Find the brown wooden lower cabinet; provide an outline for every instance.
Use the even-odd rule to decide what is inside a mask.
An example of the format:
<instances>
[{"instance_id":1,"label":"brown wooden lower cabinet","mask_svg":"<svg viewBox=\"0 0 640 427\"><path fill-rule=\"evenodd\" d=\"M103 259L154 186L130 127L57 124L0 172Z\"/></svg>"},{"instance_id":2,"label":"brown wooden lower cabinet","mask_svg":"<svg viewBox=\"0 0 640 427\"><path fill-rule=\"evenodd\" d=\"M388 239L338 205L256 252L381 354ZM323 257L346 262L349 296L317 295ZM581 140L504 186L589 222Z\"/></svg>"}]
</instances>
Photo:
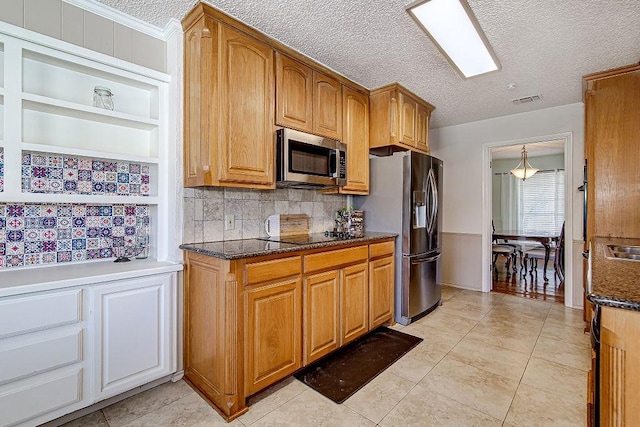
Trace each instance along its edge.
<instances>
[{"instance_id":1,"label":"brown wooden lower cabinet","mask_svg":"<svg viewBox=\"0 0 640 427\"><path fill-rule=\"evenodd\" d=\"M369 245L370 252L369 261L369 328L373 329L385 323L389 318L393 318L394 310L394 288L387 285L394 282L395 272L394 249L394 241L386 241Z\"/></svg>"},{"instance_id":2,"label":"brown wooden lower cabinet","mask_svg":"<svg viewBox=\"0 0 640 427\"><path fill-rule=\"evenodd\" d=\"M341 323L341 345L346 344L363 335L369 331L368 313L369 297L367 262L346 268L341 271L341 292L340 301L342 322Z\"/></svg>"},{"instance_id":3,"label":"brown wooden lower cabinet","mask_svg":"<svg viewBox=\"0 0 640 427\"><path fill-rule=\"evenodd\" d=\"M600 347L598 355L600 364L599 399L599 420L601 426L640 426L640 339L640 312L610 307L602 307L600 329Z\"/></svg>"},{"instance_id":4,"label":"brown wooden lower cabinet","mask_svg":"<svg viewBox=\"0 0 640 427\"><path fill-rule=\"evenodd\" d=\"M245 394L250 395L291 374L301 367L301 291L302 287L300 278L293 278L288 280L264 286L253 288L245 292L247 324L246 331L246 385Z\"/></svg>"},{"instance_id":5,"label":"brown wooden lower cabinet","mask_svg":"<svg viewBox=\"0 0 640 427\"><path fill-rule=\"evenodd\" d=\"M339 314L340 274L336 270L308 276L304 281L304 353L303 360L306 365L338 348L340 344L340 318Z\"/></svg>"},{"instance_id":6,"label":"brown wooden lower cabinet","mask_svg":"<svg viewBox=\"0 0 640 427\"><path fill-rule=\"evenodd\" d=\"M324 356L380 324L393 321L393 256L394 238L367 244L354 244L332 249L318 249L261 257L227 260L186 251L184 285L184 349L185 379L209 400L228 422L247 411L246 398L293 373L300 368ZM376 320L371 322L372 312Z\"/></svg>"}]
</instances>

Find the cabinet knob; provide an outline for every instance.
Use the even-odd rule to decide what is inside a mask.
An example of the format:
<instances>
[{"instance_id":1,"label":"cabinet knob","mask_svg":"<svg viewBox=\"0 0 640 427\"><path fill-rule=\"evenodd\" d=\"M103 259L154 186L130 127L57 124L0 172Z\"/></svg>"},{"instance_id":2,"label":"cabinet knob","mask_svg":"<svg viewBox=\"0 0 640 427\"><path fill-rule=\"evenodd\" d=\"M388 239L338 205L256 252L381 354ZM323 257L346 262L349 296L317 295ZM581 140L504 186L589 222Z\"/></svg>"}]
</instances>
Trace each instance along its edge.
<instances>
[{"instance_id":1,"label":"cabinet knob","mask_svg":"<svg viewBox=\"0 0 640 427\"><path fill-rule=\"evenodd\" d=\"M203 165L202 168L204 172L208 172L210 169L210 165Z\"/></svg>"}]
</instances>

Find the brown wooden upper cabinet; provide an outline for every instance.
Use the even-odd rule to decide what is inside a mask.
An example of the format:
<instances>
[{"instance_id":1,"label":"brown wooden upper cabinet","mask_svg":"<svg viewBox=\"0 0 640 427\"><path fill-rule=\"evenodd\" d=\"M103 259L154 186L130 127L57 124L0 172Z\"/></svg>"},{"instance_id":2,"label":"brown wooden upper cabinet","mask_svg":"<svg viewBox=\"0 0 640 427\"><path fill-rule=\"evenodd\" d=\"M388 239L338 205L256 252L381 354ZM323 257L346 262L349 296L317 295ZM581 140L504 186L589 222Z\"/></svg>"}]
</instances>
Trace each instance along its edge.
<instances>
[{"instance_id":1,"label":"brown wooden upper cabinet","mask_svg":"<svg viewBox=\"0 0 640 427\"><path fill-rule=\"evenodd\" d=\"M279 52L276 52L276 92L277 96L276 115L276 125L288 127L342 141L342 98L341 85L339 81L309 67Z\"/></svg>"},{"instance_id":2,"label":"brown wooden upper cabinet","mask_svg":"<svg viewBox=\"0 0 640 427\"><path fill-rule=\"evenodd\" d=\"M368 194L369 190L369 101L367 96L360 93L345 86L342 87L343 100L343 118L344 136L343 141L347 146L347 184L340 189L340 193L347 194Z\"/></svg>"},{"instance_id":3,"label":"brown wooden upper cabinet","mask_svg":"<svg viewBox=\"0 0 640 427\"><path fill-rule=\"evenodd\" d=\"M373 152L387 153L404 149L410 149L429 153L428 131L430 116L435 107L415 95L397 83L371 91L370 96L370 147Z\"/></svg>"},{"instance_id":4,"label":"brown wooden upper cabinet","mask_svg":"<svg viewBox=\"0 0 640 427\"><path fill-rule=\"evenodd\" d=\"M588 183L587 242L594 237L640 238L640 222L637 217L640 206L640 193L637 186L640 181L640 168L638 168L638 149L640 143L640 64L584 76L585 130L585 153L588 169Z\"/></svg>"},{"instance_id":5,"label":"brown wooden upper cabinet","mask_svg":"<svg viewBox=\"0 0 640 427\"><path fill-rule=\"evenodd\" d=\"M217 12L205 5L199 4L183 21L185 32L185 128L184 185L188 187L197 186L222 186L270 189L275 188L274 173L274 107L275 101L273 48L213 18Z\"/></svg>"}]
</instances>

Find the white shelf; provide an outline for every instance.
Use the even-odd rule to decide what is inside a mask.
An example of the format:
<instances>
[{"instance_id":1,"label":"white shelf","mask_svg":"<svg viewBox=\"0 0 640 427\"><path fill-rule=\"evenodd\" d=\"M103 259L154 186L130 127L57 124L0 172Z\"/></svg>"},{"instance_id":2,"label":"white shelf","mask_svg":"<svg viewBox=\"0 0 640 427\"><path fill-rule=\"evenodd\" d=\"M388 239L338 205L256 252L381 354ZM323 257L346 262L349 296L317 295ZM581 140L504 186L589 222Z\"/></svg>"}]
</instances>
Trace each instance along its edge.
<instances>
[{"instance_id":1,"label":"white shelf","mask_svg":"<svg viewBox=\"0 0 640 427\"><path fill-rule=\"evenodd\" d=\"M148 131L159 127L159 120L118 112L56 99L28 93L22 93L23 108L51 114L61 115L78 119L94 121L102 123L135 128Z\"/></svg>"},{"instance_id":2,"label":"white shelf","mask_svg":"<svg viewBox=\"0 0 640 427\"><path fill-rule=\"evenodd\" d=\"M90 195L55 193L27 193L24 192L12 195L0 192L0 203L48 203L57 204L66 203L89 204L130 204L155 205L159 203L159 198L155 196L144 196Z\"/></svg>"},{"instance_id":3,"label":"white shelf","mask_svg":"<svg viewBox=\"0 0 640 427\"><path fill-rule=\"evenodd\" d=\"M76 148L47 145L42 144L22 143L21 147L23 151L27 151L48 153L81 157L86 157L94 159L119 160L137 163L154 164L159 164L159 159L156 157L150 157L122 154ZM0 146L4 145L0 139Z\"/></svg>"}]
</instances>

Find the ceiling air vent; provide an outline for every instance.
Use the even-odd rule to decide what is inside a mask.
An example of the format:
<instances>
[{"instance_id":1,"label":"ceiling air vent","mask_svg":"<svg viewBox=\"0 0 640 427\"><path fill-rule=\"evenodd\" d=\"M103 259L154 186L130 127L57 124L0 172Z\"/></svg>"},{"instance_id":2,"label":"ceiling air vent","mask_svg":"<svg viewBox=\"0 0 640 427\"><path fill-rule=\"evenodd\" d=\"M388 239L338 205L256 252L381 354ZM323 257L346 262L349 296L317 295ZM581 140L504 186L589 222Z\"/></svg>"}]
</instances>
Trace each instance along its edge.
<instances>
[{"instance_id":1,"label":"ceiling air vent","mask_svg":"<svg viewBox=\"0 0 640 427\"><path fill-rule=\"evenodd\" d=\"M541 100L542 99L542 95L541 94L537 94L537 95L528 96L516 99L511 100L515 104L520 104L532 102Z\"/></svg>"}]
</instances>

